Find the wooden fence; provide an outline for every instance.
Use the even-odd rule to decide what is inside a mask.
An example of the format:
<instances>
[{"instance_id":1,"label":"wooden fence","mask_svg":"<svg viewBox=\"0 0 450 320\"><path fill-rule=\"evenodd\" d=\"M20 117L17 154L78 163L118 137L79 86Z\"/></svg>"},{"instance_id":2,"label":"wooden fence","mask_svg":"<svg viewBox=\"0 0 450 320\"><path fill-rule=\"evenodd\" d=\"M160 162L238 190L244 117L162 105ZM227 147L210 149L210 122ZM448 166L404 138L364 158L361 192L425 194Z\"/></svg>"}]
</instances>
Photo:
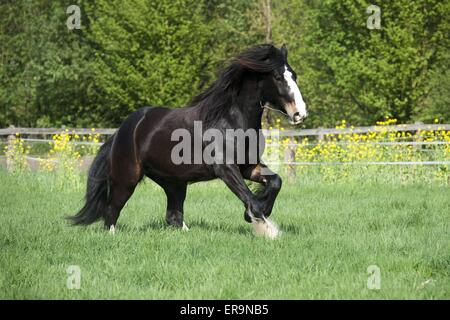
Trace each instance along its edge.
<instances>
[{"instance_id":1,"label":"wooden fence","mask_svg":"<svg viewBox=\"0 0 450 320\"><path fill-rule=\"evenodd\" d=\"M320 128L296 130L285 130L280 132L280 135L286 137L298 137L315 136L319 139L323 139L326 135L335 134L363 133L387 131L405 132L430 131L450 131L450 124L430 124L417 123L413 124L394 125L386 126L371 126L347 128L340 129L332 128ZM92 134L94 129L80 128L21 128L9 127L0 129L0 137L5 136L18 134L36 136L49 136L62 133L66 130L73 134L84 135ZM101 128L99 129L95 129L95 133L103 135L111 135L118 129L114 128Z\"/></svg>"},{"instance_id":2,"label":"wooden fence","mask_svg":"<svg viewBox=\"0 0 450 320\"><path fill-rule=\"evenodd\" d=\"M422 131L450 131L450 124L430 124L416 123L410 124L383 126L373 126L342 128L322 128L310 129L277 131L277 135L281 138L289 138L290 142L285 144L284 161L281 163L289 166L302 165L343 165L415 165L419 164L424 165L450 165L449 161L427 161L419 162L415 161L407 162L370 162L347 163L335 162L331 163L325 162L296 162L293 147L297 146L299 140L308 137L312 146L325 139L330 135L361 134L373 132L410 132L413 136ZM104 136L110 136L118 129L112 128L101 128L93 130L92 128L22 128L10 127L0 129L0 140L4 140L6 144L11 144L16 134L20 134L24 141L36 143L43 142L50 142L53 135L60 134L67 131L71 134L83 135L87 135L95 133ZM364 142L369 144L392 145L413 145L419 147L425 145L444 145L450 143L445 141L423 141L419 139L409 139L412 141L388 141ZM76 141L75 144L97 144L97 143L82 141ZM265 135L273 135L274 131L262 130ZM29 157L30 161L38 162L41 159ZM267 144L268 147L277 146L274 144ZM346 142L338 142L338 144L346 144Z\"/></svg>"}]
</instances>

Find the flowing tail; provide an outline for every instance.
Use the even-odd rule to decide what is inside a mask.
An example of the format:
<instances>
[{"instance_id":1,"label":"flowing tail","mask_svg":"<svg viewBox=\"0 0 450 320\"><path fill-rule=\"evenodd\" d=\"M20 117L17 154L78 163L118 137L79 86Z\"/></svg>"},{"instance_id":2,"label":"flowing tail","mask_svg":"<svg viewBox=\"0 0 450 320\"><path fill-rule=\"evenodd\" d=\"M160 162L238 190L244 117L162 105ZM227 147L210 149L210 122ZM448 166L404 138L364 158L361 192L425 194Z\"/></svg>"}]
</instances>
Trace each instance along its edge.
<instances>
[{"instance_id":1,"label":"flowing tail","mask_svg":"<svg viewBox=\"0 0 450 320\"><path fill-rule=\"evenodd\" d=\"M106 211L109 200L110 188L109 165L110 153L115 135L113 135L110 139L102 145L89 170L85 200L85 204L81 210L75 215L67 218L75 225L88 225L102 218Z\"/></svg>"}]
</instances>

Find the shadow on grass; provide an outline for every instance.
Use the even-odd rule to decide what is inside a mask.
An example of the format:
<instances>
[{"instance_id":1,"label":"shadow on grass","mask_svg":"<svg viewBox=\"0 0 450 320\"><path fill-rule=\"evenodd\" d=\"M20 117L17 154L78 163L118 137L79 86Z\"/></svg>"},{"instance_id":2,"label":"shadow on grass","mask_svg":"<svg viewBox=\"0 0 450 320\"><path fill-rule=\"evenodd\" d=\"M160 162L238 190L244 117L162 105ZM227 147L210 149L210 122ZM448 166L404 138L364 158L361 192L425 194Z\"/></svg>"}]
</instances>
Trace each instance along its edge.
<instances>
[{"instance_id":1,"label":"shadow on grass","mask_svg":"<svg viewBox=\"0 0 450 320\"><path fill-rule=\"evenodd\" d=\"M288 224L282 224L281 223L280 228L283 233L295 234L296 235L304 234L304 232L302 232L300 227L298 225Z\"/></svg>"},{"instance_id":2,"label":"shadow on grass","mask_svg":"<svg viewBox=\"0 0 450 320\"><path fill-rule=\"evenodd\" d=\"M212 223L202 219L200 220L193 220L189 222L188 227L192 230L197 229L201 229L205 231L223 232L227 232L235 234L247 235L251 234L251 229L247 225L230 226L225 224L216 223ZM119 223L116 228L117 231L128 233L145 233L153 231L170 230L178 231L179 230L166 224L166 222L162 220L151 220L140 226L133 226L126 223Z\"/></svg>"},{"instance_id":3,"label":"shadow on grass","mask_svg":"<svg viewBox=\"0 0 450 320\"><path fill-rule=\"evenodd\" d=\"M248 235L249 231L248 227L242 225L236 226L231 226L223 224L217 223L211 223L204 220L195 220L190 222L190 227L203 229L204 230L208 231L229 232L236 233L244 235Z\"/></svg>"},{"instance_id":4,"label":"shadow on grass","mask_svg":"<svg viewBox=\"0 0 450 320\"><path fill-rule=\"evenodd\" d=\"M209 232L218 232L243 235L247 236L252 235L252 227L248 223L236 225L230 225L225 222L221 223L214 222L214 223L202 219L189 221L188 227L192 230L199 229ZM116 232L127 233L127 234L138 233L143 234L156 231L169 230L177 231L180 230L168 225L164 220L151 220L142 225L132 225L125 222L119 222L116 227ZM68 228L80 229L84 229L89 232L102 233L109 233L103 226L103 223L96 223L90 226L75 226L67 223ZM305 234L305 231L300 226L291 224L283 224L283 223L279 225L281 232L296 235Z\"/></svg>"}]
</instances>

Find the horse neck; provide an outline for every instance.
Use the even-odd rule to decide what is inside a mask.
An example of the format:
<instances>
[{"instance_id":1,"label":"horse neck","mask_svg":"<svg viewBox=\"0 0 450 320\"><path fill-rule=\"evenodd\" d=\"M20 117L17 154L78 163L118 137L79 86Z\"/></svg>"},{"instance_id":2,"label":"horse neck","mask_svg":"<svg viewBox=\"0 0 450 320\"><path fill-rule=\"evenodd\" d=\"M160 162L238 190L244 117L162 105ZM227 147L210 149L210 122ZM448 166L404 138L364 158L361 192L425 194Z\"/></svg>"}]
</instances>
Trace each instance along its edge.
<instances>
[{"instance_id":1,"label":"horse neck","mask_svg":"<svg viewBox=\"0 0 450 320\"><path fill-rule=\"evenodd\" d=\"M253 85L244 87L243 91L239 94L236 100L237 107L239 108L241 116L243 117L242 125L243 129L254 129L258 130L261 129L261 122L263 111L261 104L261 98L259 93L255 90L251 90Z\"/></svg>"},{"instance_id":2,"label":"horse neck","mask_svg":"<svg viewBox=\"0 0 450 320\"><path fill-rule=\"evenodd\" d=\"M243 129L253 129L257 130L261 129L261 125L262 113L263 110L260 104L260 103L259 99L258 101L254 101L250 102L248 101L244 104L240 104L240 110L243 117Z\"/></svg>"}]
</instances>

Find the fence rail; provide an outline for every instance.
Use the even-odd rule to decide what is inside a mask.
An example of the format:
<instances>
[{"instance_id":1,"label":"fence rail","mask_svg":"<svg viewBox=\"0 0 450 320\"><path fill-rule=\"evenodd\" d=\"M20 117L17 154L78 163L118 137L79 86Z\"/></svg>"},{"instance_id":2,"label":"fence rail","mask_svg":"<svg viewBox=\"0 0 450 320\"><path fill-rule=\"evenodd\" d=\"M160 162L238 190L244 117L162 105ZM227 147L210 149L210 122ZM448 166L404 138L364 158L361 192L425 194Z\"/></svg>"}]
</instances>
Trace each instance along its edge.
<instances>
[{"instance_id":1,"label":"fence rail","mask_svg":"<svg viewBox=\"0 0 450 320\"><path fill-rule=\"evenodd\" d=\"M365 162L360 161L356 162L283 162L284 165L288 165L290 166L294 165L301 166L339 166L343 165L356 166L364 166L385 165L407 166L409 165L431 166L438 165L450 165L450 161L381 161L371 162L363 161ZM267 164L269 165L272 163L268 162Z\"/></svg>"},{"instance_id":2,"label":"fence rail","mask_svg":"<svg viewBox=\"0 0 450 320\"><path fill-rule=\"evenodd\" d=\"M362 134L360 133L381 132L385 131L390 132L406 132L429 131L450 131L450 124L421 124L417 123L415 124L394 125L386 126L376 126L354 127L345 128L341 129L333 128L318 128L314 129L292 130L285 130L282 132L282 136L294 137L299 136L323 136L332 134L337 135L342 134L342 135L354 133Z\"/></svg>"},{"instance_id":3,"label":"fence rail","mask_svg":"<svg viewBox=\"0 0 450 320\"><path fill-rule=\"evenodd\" d=\"M336 135L341 134L359 133L380 132L386 131L389 132L405 132L430 131L450 131L450 124L428 124L416 123L414 124L407 124L383 126L374 126L352 127L339 129L335 128L322 128L293 130L284 130L280 132L280 136L289 137L314 136ZM21 128L9 127L9 128L0 128L0 136L5 136L17 134L30 135L52 135L59 134L67 130L72 134L85 135L95 133L103 135L112 135L118 128L101 128L93 130L92 128ZM263 130L263 133L268 133L268 130Z\"/></svg>"},{"instance_id":4,"label":"fence rail","mask_svg":"<svg viewBox=\"0 0 450 320\"><path fill-rule=\"evenodd\" d=\"M445 165L450 165L450 161L436 161L432 158L423 159L423 161L407 161L345 162L328 162L324 161L312 162L296 161L295 153L291 148L299 145L296 138L309 137L316 137L317 142L311 141L302 146L314 146L321 141L326 139L327 135L337 135L358 134L386 132L409 132L414 133L407 137L395 137L396 141L361 141L357 144L362 144L386 146L414 146L415 152L422 152L427 153L434 150L430 148L437 148L450 143L446 141L427 141L419 136L420 131L450 131L450 124L428 124L416 123L412 124L381 126L352 127L348 128L323 128L296 130L288 130L278 131L279 137L288 138L291 140L282 144L285 148L284 154L284 158L281 163L288 166L325 166L348 165L393 165L397 166L406 165L422 165L426 166ZM0 129L0 139L6 140L9 145L17 133L23 136L20 138L26 142L39 143L51 142L50 136L67 132L78 135L99 134L105 136L109 136L115 133L117 129L113 128L101 128L97 129L87 128L20 128L11 127ZM101 145L101 142L79 141L71 141L71 143L79 145ZM335 144L344 146L350 144L348 141L336 141ZM263 130L263 135L274 137L270 130ZM279 147L280 145L276 143L267 143L266 147ZM36 162L42 161L42 159L32 157L28 157L29 160Z\"/></svg>"},{"instance_id":5,"label":"fence rail","mask_svg":"<svg viewBox=\"0 0 450 320\"><path fill-rule=\"evenodd\" d=\"M86 135L91 134L94 132L98 134L105 135L111 135L118 129L112 128L102 128L93 130L92 128L88 129L89 128L20 128L11 127L5 128L0 129L0 136L5 136L17 134L32 135L53 135L60 134L66 130L68 130L71 134Z\"/></svg>"}]
</instances>

